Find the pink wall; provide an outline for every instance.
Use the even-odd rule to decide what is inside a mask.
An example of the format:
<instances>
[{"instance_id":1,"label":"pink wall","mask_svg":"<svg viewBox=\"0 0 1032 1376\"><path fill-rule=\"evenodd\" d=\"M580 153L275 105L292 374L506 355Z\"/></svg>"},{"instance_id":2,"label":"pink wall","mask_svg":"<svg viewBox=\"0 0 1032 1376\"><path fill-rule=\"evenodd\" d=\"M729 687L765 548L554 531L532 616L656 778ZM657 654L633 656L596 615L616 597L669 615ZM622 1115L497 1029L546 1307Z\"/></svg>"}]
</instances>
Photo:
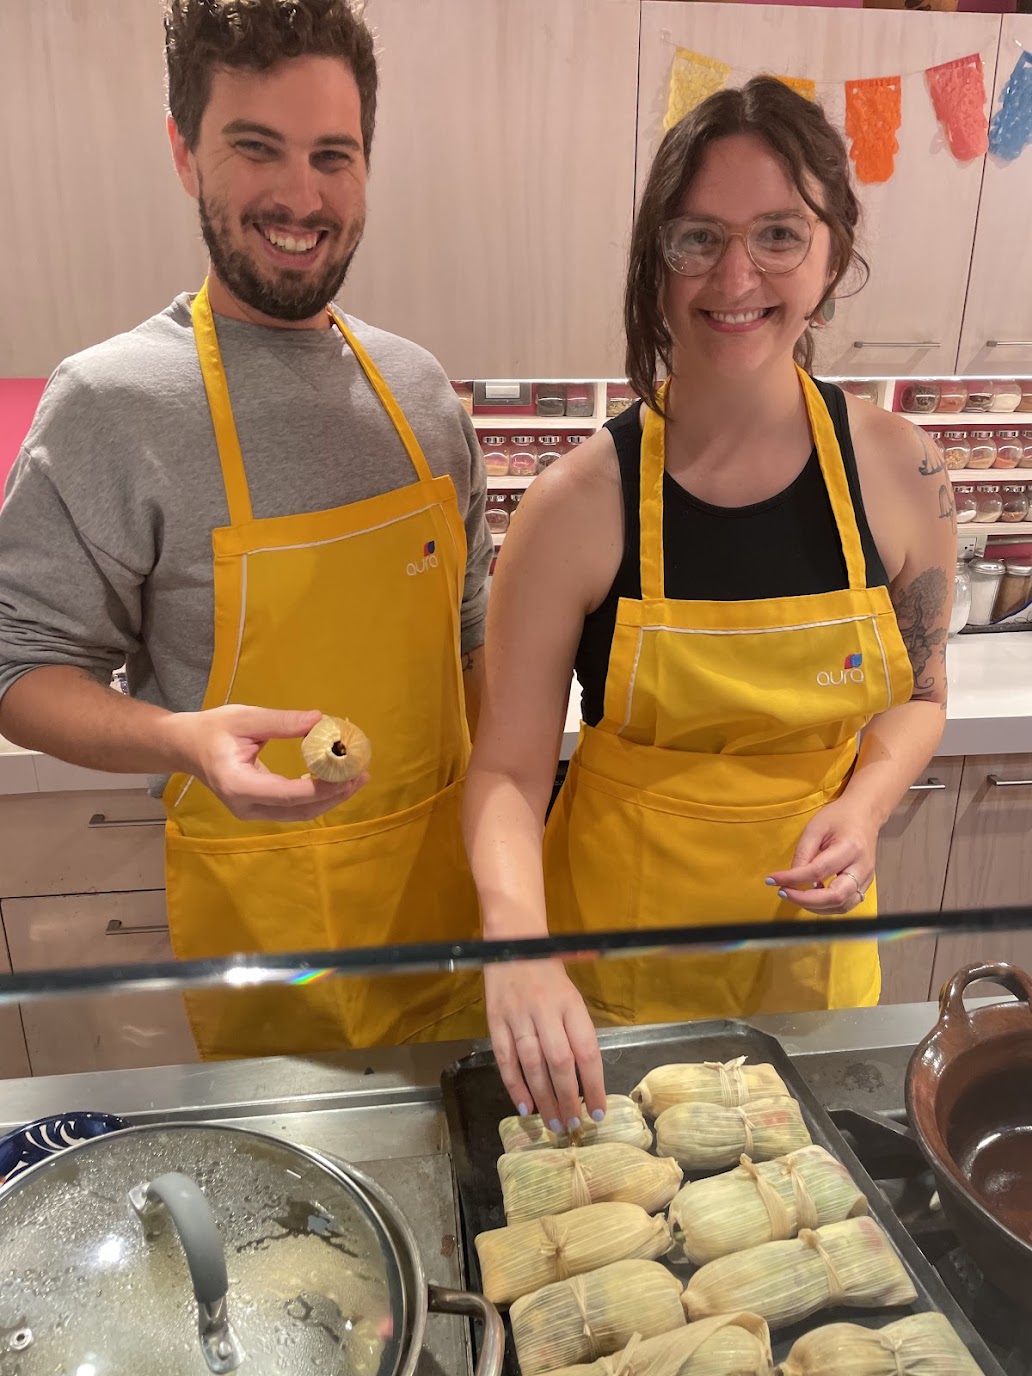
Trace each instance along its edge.
<instances>
[{"instance_id":1,"label":"pink wall","mask_svg":"<svg viewBox=\"0 0 1032 1376\"><path fill-rule=\"evenodd\" d=\"M44 379L0 379L0 503L3 499L3 491L8 473L16 459L20 448L29 428L45 384Z\"/></svg>"}]
</instances>

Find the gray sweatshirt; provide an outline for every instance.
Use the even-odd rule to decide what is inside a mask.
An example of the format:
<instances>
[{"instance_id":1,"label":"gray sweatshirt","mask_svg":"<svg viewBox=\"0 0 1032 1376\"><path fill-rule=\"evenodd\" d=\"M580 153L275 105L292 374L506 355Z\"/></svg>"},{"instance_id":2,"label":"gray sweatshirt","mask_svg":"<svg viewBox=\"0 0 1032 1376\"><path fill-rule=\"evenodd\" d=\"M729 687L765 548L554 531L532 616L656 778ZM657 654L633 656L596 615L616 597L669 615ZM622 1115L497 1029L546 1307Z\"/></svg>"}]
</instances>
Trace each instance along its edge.
<instances>
[{"instance_id":1,"label":"gray sweatshirt","mask_svg":"<svg viewBox=\"0 0 1032 1376\"><path fill-rule=\"evenodd\" d=\"M104 682L125 661L131 695L174 710L197 710L202 703L213 651L212 529L228 524L225 494L191 326L189 294L143 324L64 361L49 381L0 507L0 699L18 678L40 665L79 665ZM274 330L216 316L216 325L256 519L311 512L361 501L415 482L414 470L388 417L338 330ZM460 625L462 649L482 645L492 539L484 521L486 476L475 431L435 358L414 343L347 318L406 414L434 474L452 476L469 545Z\"/></svg>"}]
</instances>

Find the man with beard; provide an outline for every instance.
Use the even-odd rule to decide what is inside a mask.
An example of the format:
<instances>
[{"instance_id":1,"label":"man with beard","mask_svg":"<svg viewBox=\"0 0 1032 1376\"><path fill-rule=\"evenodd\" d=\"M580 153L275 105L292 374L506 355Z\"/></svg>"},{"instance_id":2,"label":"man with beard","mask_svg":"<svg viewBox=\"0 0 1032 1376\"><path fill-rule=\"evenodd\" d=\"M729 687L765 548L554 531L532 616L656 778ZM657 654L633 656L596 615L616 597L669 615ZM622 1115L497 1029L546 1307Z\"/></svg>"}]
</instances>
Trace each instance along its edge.
<instances>
[{"instance_id":1,"label":"man with beard","mask_svg":"<svg viewBox=\"0 0 1032 1376\"><path fill-rule=\"evenodd\" d=\"M179 958L467 938L478 932L477 904L460 837L460 797L480 676L490 538L484 522L486 478L475 434L439 365L418 346L341 315L332 305L362 235L377 86L372 34L344 0L165 0L170 140L177 175L196 203L211 265L206 283L131 331L64 361L51 379L15 469L0 518L0 731L13 741L91 768L158 775L164 784L168 915ZM451 975L334 980L305 990L189 995L187 1006L204 1056L294 1052L468 1035L483 1031L479 980ZM370 773L346 783L325 783L305 775L299 742L324 712L354 720L373 741ZM109 691L109 677L125 660L130 695Z\"/></svg>"}]
</instances>

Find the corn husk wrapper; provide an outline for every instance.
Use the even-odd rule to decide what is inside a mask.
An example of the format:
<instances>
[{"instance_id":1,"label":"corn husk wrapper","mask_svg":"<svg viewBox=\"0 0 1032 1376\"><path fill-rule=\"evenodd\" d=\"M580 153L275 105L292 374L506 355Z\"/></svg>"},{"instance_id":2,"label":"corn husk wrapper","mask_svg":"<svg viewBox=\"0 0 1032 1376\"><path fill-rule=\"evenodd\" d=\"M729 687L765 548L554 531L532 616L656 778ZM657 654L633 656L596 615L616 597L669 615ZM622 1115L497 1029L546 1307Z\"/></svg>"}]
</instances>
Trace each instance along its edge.
<instances>
[{"instance_id":1,"label":"corn husk wrapper","mask_svg":"<svg viewBox=\"0 0 1032 1376\"><path fill-rule=\"evenodd\" d=\"M636 1333L647 1339L685 1326L680 1281L665 1267L653 1261L630 1260L617 1262L590 1273L551 1285L515 1301L510 1310L510 1320L522 1376L531 1376L560 1367L588 1362L626 1347Z\"/></svg>"},{"instance_id":2,"label":"corn husk wrapper","mask_svg":"<svg viewBox=\"0 0 1032 1376\"><path fill-rule=\"evenodd\" d=\"M877 1330L845 1323L826 1326L805 1335L795 1343L779 1370L785 1376L980 1376L981 1368L945 1317L936 1312L923 1312L897 1321Z\"/></svg>"},{"instance_id":3,"label":"corn husk wrapper","mask_svg":"<svg viewBox=\"0 0 1032 1376\"><path fill-rule=\"evenodd\" d=\"M646 1149L652 1146L652 1134L639 1108L628 1096L608 1095L606 1099L606 1116L601 1123L595 1124L582 1106L581 1127L575 1134L551 1132L539 1114L507 1117L499 1123L499 1132L503 1149L505 1153L554 1147L565 1148L574 1145L592 1145L616 1141Z\"/></svg>"},{"instance_id":4,"label":"corn husk wrapper","mask_svg":"<svg viewBox=\"0 0 1032 1376\"><path fill-rule=\"evenodd\" d=\"M639 1148L624 1144L608 1143L560 1150L509 1153L499 1158L497 1165L507 1221L511 1223L561 1213L596 1202L617 1201L637 1204L651 1215L665 1209L673 1198L684 1176L675 1160L654 1157Z\"/></svg>"},{"instance_id":5,"label":"corn husk wrapper","mask_svg":"<svg viewBox=\"0 0 1032 1376\"><path fill-rule=\"evenodd\" d=\"M478 1235L475 1244L480 1262L483 1294L496 1305L504 1305L545 1286L623 1259L656 1259L670 1250L672 1243L669 1227L663 1217L652 1218L636 1204L606 1201L561 1214L517 1223Z\"/></svg>"},{"instance_id":6,"label":"corn husk wrapper","mask_svg":"<svg viewBox=\"0 0 1032 1376\"><path fill-rule=\"evenodd\" d=\"M667 1215L672 1229L686 1256L697 1265L762 1244L793 1238L803 1228L812 1229L868 1213L868 1202L845 1167L821 1146L811 1145L759 1165L743 1154L740 1165L727 1173L685 1185L674 1198Z\"/></svg>"},{"instance_id":7,"label":"corn husk wrapper","mask_svg":"<svg viewBox=\"0 0 1032 1376\"><path fill-rule=\"evenodd\" d=\"M904 1266L880 1226L870 1217L860 1217L814 1230L803 1230L795 1241L773 1242L709 1262L691 1277L682 1299L691 1321L717 1314L745 1310L762 1315L773 1329L783 1328L829 1306L890 1307L912 1304L917 1294Z\"/></svg>"},{"instance_id":8,"label":"corn husk wrapper","mask_svg":"<svg viewBox=\"0 0 1032 1376\"><path fill-rule=\"evenodd\" d=\"M768 1161L813 1144L797 1103L792 1098L777 1098L734 1107L685 1103L666 1109L656 1121L656 1149L660 1155L674 1157L686 1171L717 1170L735 1165L744 1154L754 1161Z\"/></svg>"},{"instance_id":9,"label":"corn husk wrapper","mask_svg":"<svg viewBox=\"0 0 1032 1376\"><path fill-rule=\"evenodd\" d=\"M638 1335L620 1352L590 1364L561 1368L549 1376L772 1376L773 1364L768 1324L758 1316L744 1313L706 1319L652 1339L641 1339Z\"/></svg>"},{"instance_id":10,"label":"corn husk wrapper","mask_svg":"<svg viewBox=\"0 0 1032 1376\"><path fill-rule=\"evenodd\" d=\"M757 1100L791 1096L787 1086L771 1065L746 1065L744 1056L725 1063L715 1062L670 1064L653 1069L631 1090L631 1098L650 1116L655 1118L674 1105L686 1103L704 1103L733 1107Z\"/></svg>"}]
</instances>

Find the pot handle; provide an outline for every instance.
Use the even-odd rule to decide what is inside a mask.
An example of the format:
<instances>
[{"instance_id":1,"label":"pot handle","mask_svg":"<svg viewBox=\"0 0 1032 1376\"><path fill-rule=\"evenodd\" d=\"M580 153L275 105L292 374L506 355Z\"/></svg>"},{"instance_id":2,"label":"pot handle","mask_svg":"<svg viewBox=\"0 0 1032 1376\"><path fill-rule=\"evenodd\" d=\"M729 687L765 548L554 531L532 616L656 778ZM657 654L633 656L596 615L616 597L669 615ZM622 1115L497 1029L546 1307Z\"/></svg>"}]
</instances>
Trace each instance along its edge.
<instances>
[{"instance_id":1,"label":"pot handle","mask_svg":"<svg viewBox=\"0 0 1032 1376\"><path fill-rule=\"evenodd\" d=\"M227 1302L228 1276L223 1246L210 1205L197 1183L185 1174L170 1172L129 1191L129 1200L144 1226L145 1236L149 1239L162 1235L166 1217L171 1219L186 1257L198 1309L198 1330L202 1352L209 1370L218 1376L235 1370L241 1365L245 1354L229 1322Z\"/></svg>"},{"instance_id":2,"label":"pot handle","mask_svg":"<svg viewBox=\"0 0 1032 1376\"><path fill-rule=\"evenodd\" d=\"M968 1013L963 1001L965 990L974 983L985 979L1001 985L1017 998L1032 1007L1032 978L1018 967L1002 962L992 962L965 967L951 978L942 988L939 1000L940 1017L943 1022L967 1019Z\"/></svg>"},{"instance_id":3,"label":"pot handle","mask_svg":"<svg viewBox=\"0 0 1032 1376\"><path fill-rule=\"evenodd\" d=\"M502 1322L495 1306L484 1297L473 1293L457 1291L431 1284L428 1288L428 1305L430 1312L458 1314L482 1320L483 1326L483 1336L475 1376L500 1376L504 1354L505 1338Z\"/></svg>"}]
</instances>

